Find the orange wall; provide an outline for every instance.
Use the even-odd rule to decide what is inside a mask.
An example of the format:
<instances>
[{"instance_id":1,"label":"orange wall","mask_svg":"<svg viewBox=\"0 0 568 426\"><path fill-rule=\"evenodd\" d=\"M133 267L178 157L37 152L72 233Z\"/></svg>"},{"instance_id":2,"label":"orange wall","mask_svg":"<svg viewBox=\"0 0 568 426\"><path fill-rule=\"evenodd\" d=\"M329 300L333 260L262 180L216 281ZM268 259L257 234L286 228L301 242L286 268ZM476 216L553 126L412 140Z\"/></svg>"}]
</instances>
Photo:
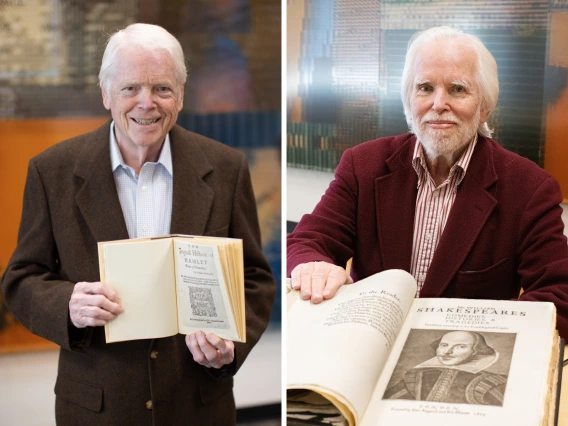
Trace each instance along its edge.
<instances>
[{"instance_id":1,"label":"orange wall","mask_svg":"<svg viewBox=\"0 0 568 426\"><path fill-rule=\"evenodd\" d=\"M299 62L301 58L301 34L305 11L305 0L289 0L287 4L287 95L290 112L289 120L293 122L301 122L301 110L302 106L301 99L298 95L298 89L300 81Z\"/></svg>"},{"instance_id":2,"label":"orange wall","mask_svg":"<svg viewBox=\"0 0 568 426\"><path fill-rule=\"evenodd\" d=\"M17 235L21 213L23 193L29 159L53 144L66 139L95 129L105 122L109 118L103 117L85 118L6 120L0 120L0 216L1 220L0 233L0 271L5 267L16 245Z\"/></svg>"},{"instance_id":3,"label":"orange wall","mask_svg":"<svg viewBox=\"0 0 568 426\"><path fill-rule=\"evenodd\" d=\"M564 199L564 203L568 203L568 88L564 90L556 104L548 107L546 122L546 131L544 155L544 168L550 173L559 181Z\"/></svg>"},{"instance_id":4,"label":"orange wall","mask_svg":"<svg viewBox=\"0 0 568 426\"><path fill-rule=\"evenodd\" d=\"M568 80L564 89L555 103L547 106L546 117L546 130L544 156L544 168L559 180L563 195L564 203L568 202ZM551 14L550 21L549 49L548 54L548 64L555 67L568 68L568 12L558 12Z\"/></svg>"}]
</instances>

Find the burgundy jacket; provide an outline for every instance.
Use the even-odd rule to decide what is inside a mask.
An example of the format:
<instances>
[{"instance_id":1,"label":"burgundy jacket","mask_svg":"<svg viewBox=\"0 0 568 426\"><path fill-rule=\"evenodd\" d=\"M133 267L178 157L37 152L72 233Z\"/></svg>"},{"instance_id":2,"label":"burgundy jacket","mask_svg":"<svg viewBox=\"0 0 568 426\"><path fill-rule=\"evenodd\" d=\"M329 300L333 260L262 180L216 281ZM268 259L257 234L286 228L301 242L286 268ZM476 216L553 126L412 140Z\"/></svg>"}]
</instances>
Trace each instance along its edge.
<instances>
[{"instance_id":1,"label":"burgundy jacket","mask_svg":"<svg viewBox=\"0 0 568 426\"><path fill-rule=\"evenodd\" d=\"M16 249L7 267L2 284L7 306L29 330L61 346L56 386L56 418L58 425L176 425L223 426L235 424L235 405L232 393L233 375L241 365L267 325L276 288L270 269L261 251L257 212L246 159L242 153L176 126L170 132L174 176L171 233L242 238L244 252L247 343L235 343L235 363L220 370L208 369L195 363L182 335L166 338L105 344L103 327L76 328L70 324L68 305L74 285L77 281L99 281L97 242L129 238L111 168L109 142L109 122L95 131L58 144L30 160L24 196L23 212ZM145 404L152 400L151 410Z\"/></svg>"},{"instance_id":2,"label":"burgundy jacket","mask_svg":"<svg viewBox=\"0 0 568 426\"><path fill-rule=\"evenodd\" d=\"M491 139L479 136L475 150L428 271L419 297L441 297L489 299L517 299L522 287L521 300L554 301L558 312L557 327L562 337L568 338L568 248L563 229L560 188L556 180L533 162L508 151ZM312 261L324 261L343 266L353 256L351 275L355 281L387 269L401 269L409 271L411 258L415 205L417 193L417 175L412 166L412 157L416 139L412 133L370 141L346 150L337 168L334 180L312 213L304 216L288 239L287 263L288 275L297 264Z\"/></svg>"}]
</instances>

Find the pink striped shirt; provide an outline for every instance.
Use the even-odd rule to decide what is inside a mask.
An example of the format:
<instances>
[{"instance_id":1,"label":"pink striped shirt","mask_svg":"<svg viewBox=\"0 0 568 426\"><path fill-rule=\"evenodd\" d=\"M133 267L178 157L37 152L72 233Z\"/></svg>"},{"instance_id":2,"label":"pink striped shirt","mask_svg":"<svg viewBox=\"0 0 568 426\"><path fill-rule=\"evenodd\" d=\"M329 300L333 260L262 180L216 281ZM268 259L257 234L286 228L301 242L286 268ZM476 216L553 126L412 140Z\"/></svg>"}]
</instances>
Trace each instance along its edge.
<instances>
[{"instance_id":1,"label":"pink striped shirt","mask_svg":"<svg viewBox=\"0 0 568 426\"><path fill-rule=\"evenodd\" d=\"M477 141L477 134L457 161L452 167L448 177L443 183L436 187L435 183L427 167L425 154L421 143L416 143L413 156L413 166L418 176L418 190L415 213L413 240L413 246L410 271L418 283L418 287L416 297L418 297L424 282L436 248L441 237L452 207L456 197L458 188L464 177L466 172Z\"/></svg>"}]
</instances>

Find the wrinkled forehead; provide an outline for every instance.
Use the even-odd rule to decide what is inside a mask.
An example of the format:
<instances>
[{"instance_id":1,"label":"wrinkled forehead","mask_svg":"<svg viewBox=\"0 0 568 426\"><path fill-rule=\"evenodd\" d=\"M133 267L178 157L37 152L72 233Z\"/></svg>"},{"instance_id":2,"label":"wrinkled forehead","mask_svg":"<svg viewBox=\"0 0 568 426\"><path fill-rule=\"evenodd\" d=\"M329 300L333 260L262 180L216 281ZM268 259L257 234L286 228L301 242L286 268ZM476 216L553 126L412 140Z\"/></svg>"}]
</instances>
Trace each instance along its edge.
<instances>
[{"instance_id":1,"label":"wrinkled forehead","mask_svg":"<svg viewBox=\"0 0 568 426\"><path fill-rule=\"evenodd\" d=\"M453 332L445 335L441 339L440 343L445 343L449 345L463 344L472 345L475 343L475 339L473 335L463 332Z\"/></svg>"},{"instance_id":2,"label":"wrinkled forehead","mask_svg":"<svg viewBox=\"0 0 568 426\"><path fill-rule=\"evenodd\" d=\"M177 80L173 60L167 51L157 50L135 49L129 48L120 51L115 60L114 67L114 71L109 77L110 81L113 86L129 83L136 84L140 84L145 83L150 84L177 85Z\"/></svg>"},{"instance_id":3,"label":"wrinkled forehead","mask_svg":"<svg viewBox=\"0 0 568 426\"><path fill-rule=\"evenodd\" d=\"M169 52L165 49L150 49L135 45L127 45L119 48L113 62L119 69L125 67L138 67L142 65L150 66L153 68L162 68L165 70L173 72L175 70L173 58Z\"/></svg>"},{"instance_id":4,"label":"wrinkled forehead","mask_svg":"<svg viewBox=\"0 0 568 426\"><path fill-rule=\"evenodd\" d=\"M460 40L439 40L426 42L418 46L415 58L413 63L414 77L415 81L422 80L437 80L441 78L449 80L463 81L471 84L475 83L478 70L478 64L477 53L471 46Z\"/></svg>"}]
</instances>

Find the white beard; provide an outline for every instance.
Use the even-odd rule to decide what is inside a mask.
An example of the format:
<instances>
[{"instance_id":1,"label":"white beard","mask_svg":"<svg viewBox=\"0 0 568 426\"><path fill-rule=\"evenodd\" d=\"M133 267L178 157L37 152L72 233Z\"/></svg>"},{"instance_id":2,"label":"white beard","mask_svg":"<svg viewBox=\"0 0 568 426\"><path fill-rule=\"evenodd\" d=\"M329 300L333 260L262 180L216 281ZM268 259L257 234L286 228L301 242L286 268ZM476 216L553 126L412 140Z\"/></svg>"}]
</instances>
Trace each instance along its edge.
<instances>
[{"instance_id":1,"label":"white beard","mask_svg":"<svg viewBox=\"0 0 568 426\"><path fill-rule=\"evenodd\" d=\"M475 115L471 121L465 122L456 117L451 114L438 115L434 113L425 115L418 124L418 126L413 126L413 130L417 138L422 144L424 148L426 156L432 160L439 157L450 159L471 141L476 134L480 118L480 106ZM456 123L457 127L450 129L438 129L434 130L429 128L426 122L434 120L446 120Z\"/></svg>"}]
</instances>

